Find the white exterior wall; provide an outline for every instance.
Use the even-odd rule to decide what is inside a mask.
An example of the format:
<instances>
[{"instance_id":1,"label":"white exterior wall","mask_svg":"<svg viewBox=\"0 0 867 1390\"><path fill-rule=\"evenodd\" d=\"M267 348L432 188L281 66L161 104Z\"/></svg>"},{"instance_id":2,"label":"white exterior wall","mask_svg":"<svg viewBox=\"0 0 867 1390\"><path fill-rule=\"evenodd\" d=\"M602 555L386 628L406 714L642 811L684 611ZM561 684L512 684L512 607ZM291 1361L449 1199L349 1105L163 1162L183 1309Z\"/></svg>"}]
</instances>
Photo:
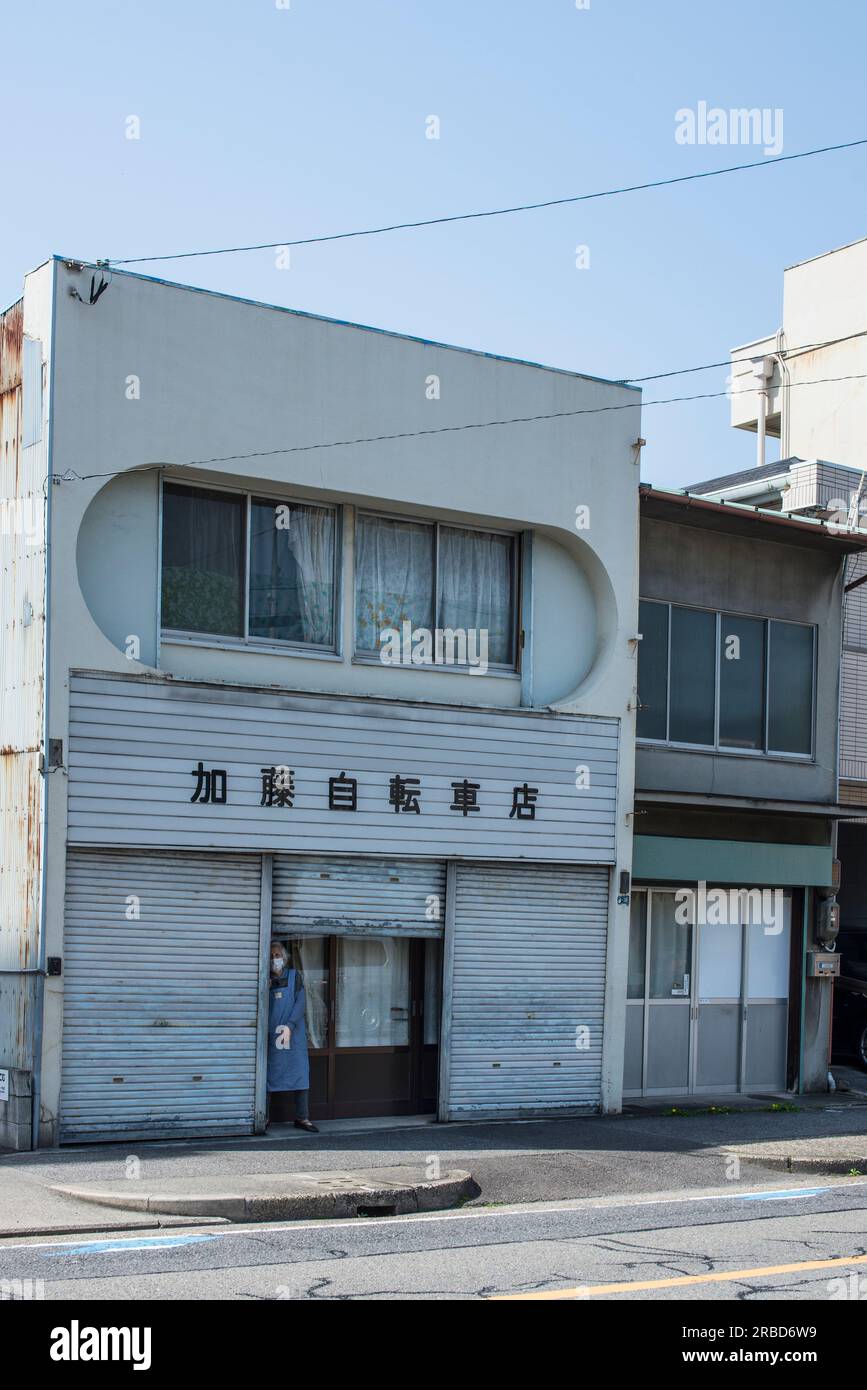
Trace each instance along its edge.
<instances>
[{"instance_id":1,"label":"white exterior wall","mask_svg":"<svg viewBox=\"0 0 867 1390\"><path fill-rule=\"evenodd\" d=\"M341 504L369 506L534 533L538 539L534 676L543 708L619 719L616 867L611 871L603 1099L608 1108L620 1107L628 909L616 906L618 871L631 865L637 610L639 396L609 383L334 322L119 273L94 307L70 296L73 286L86 298L91 272L55 264L56 337L52 464L53 476L124 473L155 461L173 466L261 451L262 457L210 463L187 476ZM131 674L156 671L157 542L154 473L129 478L58 481L53 490L50 632L49 732L69 749L69 671L75 669ZM355 664L351 661L352 567L346 552L343 595L346 644L342 657L326 659L221 649L219 645L161 645L158 670L171 676L300 691L518 708L522 683L516 675L483 677ZM48 830L47 951L62 956L67 781L59 776L53 786ZM43 1054L44 1143L54 1142L59 1093L61 980L51 983L53 1006ZM267 456L281 448L559 412L577 412L568 418ZM137 633L152 663L130 661L105 631ZM108 591L93 599L102 548L111 556ZM440 400L426 399L426 381L433 373L440 377ZM578 506L590 507L590 529L575 531ZM127 399L128 378L140 382L140 400ZM91 612L78 576L90 587Z\"/></svg>"},{"instance_id":2,"label":"white exterior wall","mask_svg":"<svg viewBox=\"0 0 867 1390\"><path fill-rule=\"evenodd\" d=\"M733 358L772 356L780 345L788 352L836 339L850 340L785 357L785 367L776 364L769 391L769 415L780 415L780 456L827 460L861 470L865 465L864 421L867 414L867 337L848 337L867 331L867 240L863 240L791 267L785 271L782 334L753 342L734 351ZM744 366L734 360L732 375L732 425L755 429L757 394L738 394L754 384Z\"/></svg>"}]
</instances>

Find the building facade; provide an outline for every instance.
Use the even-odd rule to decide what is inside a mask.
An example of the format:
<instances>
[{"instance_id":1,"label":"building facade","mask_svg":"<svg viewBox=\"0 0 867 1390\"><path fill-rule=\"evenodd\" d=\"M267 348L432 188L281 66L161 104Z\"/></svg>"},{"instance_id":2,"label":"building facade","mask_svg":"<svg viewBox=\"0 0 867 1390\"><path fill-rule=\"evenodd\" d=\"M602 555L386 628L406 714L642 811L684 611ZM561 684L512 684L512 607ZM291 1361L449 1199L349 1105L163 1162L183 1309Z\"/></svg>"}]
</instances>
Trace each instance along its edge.
<instances>
[{"instance_id":1,"label":"building facade","mask_svg":"<svg viewBox=\"0 0 867 1390\"><path fill-rule=\"evenodd\" d=\"M695 483L687 492L728 502L738 501L795 517L817 518L850 535L867 529L867 457L864 446L867 394L867 240L863 239L787 268L784 273L782 322L776 333L751 341L731 352L731 425L757 433L756 468ZM851 817L838 823L835 844L840 867L840 915L843 938L860 959L867 922L867 615L867 558L863 551L850 557L845 584L840 715L839 800L851 808ZM781 458L774 462L766 461L766 438L778 439ZM848 970L844 946L843 974Z\"/></svg>"},{"instance_id":2,"label":"building facade","mask_svg":"<svg viewBox=\"0 0 867 1390\"><path fill-rule=\"evenodd\" d=\"M624 1096L653 1096L827 1090L832 986L822 933L822 904L834 895L836 823L849 814L838 793L838 723L843 596L848 561L864 544L856 535L834 534L820 521L773 515L738 502L727 503L644 487L641 496L639 711L637 728L635 845L625 1050Z\"/></svg>"},{"instance_id":3,"label":"building facade","mask_svg":"<svg viewBox=\"0 0 867 1390\"><path fill-rule=\"evenodd\" d=\"M264 1126L268 942L286 940L307 984L313 1116L432 1113L441 1118L559 1114L620 1108L628 947L638 619L638 393L624 386L129 275L101 271L56 258L26 278L23 300L3 316L4 492L31 520L4 535L3 829L0 1067L10 1074L9 1100L0 1101L0 1141L22 1147L89 1140L255 1132Z\"/></svg>"},{"instance_id":4,"label":"building facade","mask_svg":"<svg viewBox=\"0 0 867 1390\"><path fill-rule=\"evenodd\" d=\"M863 239L787 268L784 273L782 322L777 332L734 349L731 355L731 425L758 434L756 469L701 482L688 490L706 495L781 510L790 515L818 517L849 529L867 525L867 456L864 444L867 415L867 240ZM847 574L846 626L844 635L841 752L841 799L859 808L867 808L867 586L867 558L854 555ZM859 826L852 825L841 836L851 847L843 856L851 861L850 877L859 870L856 861L867 849ZM774 464L765 459L765 437L779 440L780 459Z\"/></svg>"}]
</instances>

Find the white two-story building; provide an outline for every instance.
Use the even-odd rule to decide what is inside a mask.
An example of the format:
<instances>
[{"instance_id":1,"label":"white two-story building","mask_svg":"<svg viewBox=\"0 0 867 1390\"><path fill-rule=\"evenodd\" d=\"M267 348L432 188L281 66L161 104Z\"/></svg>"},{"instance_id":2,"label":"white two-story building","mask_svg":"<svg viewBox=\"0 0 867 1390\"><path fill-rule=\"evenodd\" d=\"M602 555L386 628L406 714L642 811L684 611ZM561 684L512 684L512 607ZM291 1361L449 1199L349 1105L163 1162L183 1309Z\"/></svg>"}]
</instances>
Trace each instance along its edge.
<instances>
[{"instance_id":1,"label":"white two-story building","mask_svg":"<svg viewBox=\"0 0 867 1390\"><path fill-rule=\"evenodd\" d=\"M84 1140L256 1132L264 1123L268 950L272 935L288 942L307 985L312 1117L432 1113L444 1118L615 1111L621 1103L632 848L637 620L639 393L622 385L259 304L54 258L26 277L23 298L2 316L2 605L0 961L0 1068L9 1073L8 1098L0 1100L0 1142L23 1147Z\"/></svg>"}]
</instances>

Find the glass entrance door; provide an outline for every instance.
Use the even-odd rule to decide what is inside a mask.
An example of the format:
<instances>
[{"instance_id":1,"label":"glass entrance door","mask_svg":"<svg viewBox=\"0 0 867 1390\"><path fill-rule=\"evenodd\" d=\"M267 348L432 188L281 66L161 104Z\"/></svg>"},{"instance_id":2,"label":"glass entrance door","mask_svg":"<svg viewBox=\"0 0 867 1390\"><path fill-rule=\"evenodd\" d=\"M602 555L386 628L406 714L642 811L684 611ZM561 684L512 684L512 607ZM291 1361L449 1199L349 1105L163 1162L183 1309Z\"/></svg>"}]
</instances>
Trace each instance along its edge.
<instances>
[{"instance_id":1,"label":"glass entrance door","mask_svg":"<svg viewBox=\"0 0 867 1390\"><path fill-rule=\"evenodd\" d=\"M741 1072L742 1010L744 950L744 928L742 924L715 924L704 922L699 926L698 997L695 1026L695 1061L694 1090L720 1091L738 1091Z\"/></svg>"},{"instance_id":2,"label":"glass entrance door","mask_svg":"<svg viewBox=\"0 0 867 1390\"><path fill-rule=\"evenodd\" d=\"M647 963L647 992L644 1089L648 1094L687 1091L690 1079L693 923L679 921L674 892L654 892L649 895L649 909Z\"/></svg>"},{"instance_id":3,"label":"glass entrance door","mask_svg":"<svg viewBox=\"0 0 867 1390\"><path fill-rule=\"evenodd\" d=\"M720 922L706 920L711 913L686 912L673 890L643 889L632 894L625 1040L624 1095L656 1095L782 1090L786 1084L791 898L780 890L726 890ZM699 923L678 918L701 916Z\"/></svg>"},{"instance_id":4,"label":"glass entrance door","mask_svg":"<svg viewBox=\"0 0 867 1390\"><path fill-rule=\"evenodd\" d=\"M287 938L294 966L302 972L306 993L312 1119L432 1112L436 1109L441 975L441 948L438 940L376 935ZM282 1118L278 1101L274 1118Z\"/></svg>"}]
</instances>

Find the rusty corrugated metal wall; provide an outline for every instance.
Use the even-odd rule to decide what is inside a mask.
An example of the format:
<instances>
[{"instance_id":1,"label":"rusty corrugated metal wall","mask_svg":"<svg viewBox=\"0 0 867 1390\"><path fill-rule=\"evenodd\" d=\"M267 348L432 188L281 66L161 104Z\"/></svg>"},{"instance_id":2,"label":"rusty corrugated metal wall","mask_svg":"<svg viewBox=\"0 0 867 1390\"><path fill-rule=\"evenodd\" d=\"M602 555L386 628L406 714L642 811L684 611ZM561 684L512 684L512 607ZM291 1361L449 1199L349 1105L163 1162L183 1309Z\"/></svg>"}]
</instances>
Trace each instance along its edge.
<instances>
[{"instance_id":1,"label":"rusty corrugated metal wall","mask_svg":"<svg viewBox=\"0 0 867 1390\"><path fill-rule=\"evenodd\" d=\"M40 767L44 701L45 607L45 486L47 455L42 415L42 380L28 388L29 400L25 401L23 299L0 315L0 605L0 973L0 990L0 1066L32 1070L36 975L13 973L37 967L42 851L41 834L43 783ZM22 434L25 411L29 411L31 443L25 449ZM42 345L29 341L29 358L42 357Z\"/></svg>"}]
</instances>

